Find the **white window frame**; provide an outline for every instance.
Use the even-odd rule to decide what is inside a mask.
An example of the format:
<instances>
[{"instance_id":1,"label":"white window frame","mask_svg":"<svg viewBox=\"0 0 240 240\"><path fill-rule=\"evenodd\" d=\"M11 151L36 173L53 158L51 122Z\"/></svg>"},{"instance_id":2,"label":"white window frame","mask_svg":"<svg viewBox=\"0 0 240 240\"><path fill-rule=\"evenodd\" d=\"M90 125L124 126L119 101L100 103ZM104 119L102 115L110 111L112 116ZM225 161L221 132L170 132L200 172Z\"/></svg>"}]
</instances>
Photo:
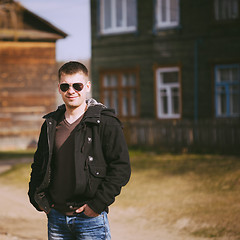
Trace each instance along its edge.
<instances>
[{"instance_id":1,"label":"white window frame","mask_svg":"<svg viewBox=\"0 0 240 240\"><path fill-rule=\"evenodd\" d=\"M105 0L100 0L100 28L101 34L111 34L118 33L131 32L135 32L137 28L137 16L134 17L136 17L135 24L134 26L127 26L127 6L128 8L127 1L129 0L111 0L111 27L107 29L105 26L105 10L104 3L105 5ZM122 20L122 26L117 26L117 24L116 1L121 1L122 3L122 10L123 8L122 15L123 13ZM136 8L135 13L137 15L137 10ZM135 8L136 6L136 0L134 0L135 2Z\"/></svg>"},{"instance_id":2,"label":"white window frame","mask_svg":"<svg viewBox=\"0 0 240 240\"><path fill-rule=\"evenodd\" d=\"M166 1L166 21L162 21L162 11L163 5L162 7L163 0L156 0L156 27L158 28L162 28L175 27L179 25L179 17L180 13L179 0L175 0L177 1L177 8L178 6L177 13L177 20L175 21L171 21L171 9L170 2L171 0L164 0L165 1Z\"/></svg>"},{"instance_id":3,"label":"white window frame","mask_svg":"<svg viewBox=\"0 0 240 240\"><path fill-rule=\"evenodd\" d=\"M181 103L180 84L180 71L179 67L169 67L167 68L158 68L156 71L156 88L157 108L157 117L160 119L167 119L172 118L177 119L181 117L180 108L181 110ZM179 78L177 83L163 83L163 80L161 76L162 73L172 72L176 72L176 70L179 74ZM171 89L174 88L178 88L179 90L179 114L173 113L173 110L172 105L173 107L172 98L172 93ZM161 98L161 90L166 90L167 94L167 102L168 112L167 114L163 113L162 106L163 106Z\"/></svg>"},{"instance_id":4,"label":"white window frame","mask_svg":"<svg viewBox=\"0 0 240 240\"><path fill-rule=\"evenodd\" d=\"M218 20L229 20L233 19L233 20L238 18L239 16L239 5L238 0L215 0L214 3L215 15L215 19Z\"/></svg>"}]
</instances>

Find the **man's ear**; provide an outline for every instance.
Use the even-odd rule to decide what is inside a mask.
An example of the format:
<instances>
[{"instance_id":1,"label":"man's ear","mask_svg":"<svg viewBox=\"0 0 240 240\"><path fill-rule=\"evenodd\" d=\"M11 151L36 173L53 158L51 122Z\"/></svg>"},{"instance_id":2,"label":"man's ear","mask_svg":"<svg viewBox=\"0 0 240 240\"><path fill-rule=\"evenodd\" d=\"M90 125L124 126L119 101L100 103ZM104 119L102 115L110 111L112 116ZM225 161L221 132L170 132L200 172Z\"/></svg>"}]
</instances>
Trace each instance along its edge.
<instances>
[{"instance_id":1,"label":"man's ear","mask_svg":"<svg viewBox=\"0 0 240 240\"><path fill-rule=\"evenodd\" d=\"M58 90L59 94L61 94L60 85L60 83L58 83Z\"/></svg>"},{"instance_id":2,"label":"man's ear","mask_svg":"<svg viewBox=\"0 0 240 240\"><path fill-rule=\"evenodd\" d=\"M86 89L88 93L91 91L91 82L89 80L86 84Z\"/></svg>"}]
</instances>

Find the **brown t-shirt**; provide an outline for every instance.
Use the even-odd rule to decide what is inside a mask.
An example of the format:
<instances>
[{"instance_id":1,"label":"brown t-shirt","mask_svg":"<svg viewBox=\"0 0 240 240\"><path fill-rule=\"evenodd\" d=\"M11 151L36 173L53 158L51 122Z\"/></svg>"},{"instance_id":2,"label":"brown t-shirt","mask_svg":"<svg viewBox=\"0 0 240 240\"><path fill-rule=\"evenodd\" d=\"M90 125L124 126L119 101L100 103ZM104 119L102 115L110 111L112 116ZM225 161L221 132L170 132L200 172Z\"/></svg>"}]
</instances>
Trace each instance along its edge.
<instances>
[{"instance_id":1,"label":"brown t-shirt","mask_svg":"<svg viewBox=\"0 0 240 240\"><path fill-rule=\"evenodd\" d=\"M55 143L54 148L54 153L52 169L52 177L49 192L54 204L56 209L62 212L66 212L70 210L66 207L66 202L69 202L74 197L75 183L75 174L74 151L74 134L76 126L81 122L82 116L73 123L71 124L68 123L64 116L56 127Z\"/></svg>"}]
</instances>

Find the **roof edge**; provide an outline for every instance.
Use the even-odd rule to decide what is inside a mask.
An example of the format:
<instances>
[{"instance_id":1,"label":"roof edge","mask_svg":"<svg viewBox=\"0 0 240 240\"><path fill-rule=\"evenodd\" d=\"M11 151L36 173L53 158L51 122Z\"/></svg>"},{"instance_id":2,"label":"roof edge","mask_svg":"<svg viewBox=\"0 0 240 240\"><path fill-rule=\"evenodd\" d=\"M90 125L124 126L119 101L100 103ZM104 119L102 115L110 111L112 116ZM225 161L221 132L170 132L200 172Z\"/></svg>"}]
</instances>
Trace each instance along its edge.
<instances>
[{"instance_id":1,"label":"roof edge","mask_svg":"<svg viewBox=\"0 0 240 240\"><path fill-rule=\"evenodd\" d=\"M19 2L18 1L14 1L14 3L19 5L19 7L20 7L25 11L29 13L42 22L50 27L54 30L60 35L64 38L65 38L69 35L68 34L61 30L57 27L53 25L53 24L46 20L41 17L33 12L29 10L25 7Z\"/></svg>"}]
</instances>

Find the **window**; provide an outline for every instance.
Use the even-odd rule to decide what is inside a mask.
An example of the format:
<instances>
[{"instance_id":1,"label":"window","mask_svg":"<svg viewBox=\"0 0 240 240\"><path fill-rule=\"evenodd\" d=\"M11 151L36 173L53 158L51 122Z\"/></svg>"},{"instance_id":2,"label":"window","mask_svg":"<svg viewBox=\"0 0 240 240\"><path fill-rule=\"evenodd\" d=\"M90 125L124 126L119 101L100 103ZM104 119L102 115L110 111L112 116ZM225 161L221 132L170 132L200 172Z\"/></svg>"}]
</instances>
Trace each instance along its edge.
<instances>
[{"instance_id":1,"label":"window","mask_svg":"<svg viewBox=\"0 0 240 240\"><path fill-rule=\"evenodd\" d=\"M125 32L131 32L136 30L136 0L100 0L100 13L101 29L101 33L106 34Z\"/></svg>"},{"instance_id":2,"label":"window","mask_svg":"<svg viewBox=\"0 0 240 240\"><path fill-rule=\"evenodd\" d=\"M159 28L171 27L178 26L179 24L179 0L157 0L156 5L156 20L157 22L156 27Z\"/></svg>"},{"instance_id":3,"label":"window","mask_svg":"<svg viewBox=\"0 0 240 240\"><path fill-rule=\"evenodd\" d=\"M216 20L224 20L233 19L237 19L239 15L239 11L238 0L215 0L215 16Z\"/></svg>"},{"instance_id":4,"label":"window","mask_svg":"<svg viewBox=\"0 0 240 240\"><path fill-rule=\"evenodd\" d=\"M157 69L156 73L157 89L156 87L157 95L156 93L157 99L157 114L158 118L179 118L180 116L180 83L179 68L177 67L174 67L170 68L161 68Z\"/></svg>"},{"instance_id":5,"label":"window","mask_svg":"<svg viewBox=\"0 0 240 240\"><path fill-rule=\"evenodd\" d=\"M215 67L215 96L216 112L216 116L219 117L231 117L240 116L240 64L235 64L237 65L219 65Z\"/></svg>"},{"instance_id":6,"label":"window","mask_svg":"<svg viewBox=\"0 0 240 240\"><path fill-rule=\"evenodd\" d=\"M101 74L101 86L102 84L101 97L102 101L107 107L114 108L118 116L124 118L132 118L137 117L138 113L138 80L136 71L112 71L106 72Z\"/></svg>"}]
</instances>

